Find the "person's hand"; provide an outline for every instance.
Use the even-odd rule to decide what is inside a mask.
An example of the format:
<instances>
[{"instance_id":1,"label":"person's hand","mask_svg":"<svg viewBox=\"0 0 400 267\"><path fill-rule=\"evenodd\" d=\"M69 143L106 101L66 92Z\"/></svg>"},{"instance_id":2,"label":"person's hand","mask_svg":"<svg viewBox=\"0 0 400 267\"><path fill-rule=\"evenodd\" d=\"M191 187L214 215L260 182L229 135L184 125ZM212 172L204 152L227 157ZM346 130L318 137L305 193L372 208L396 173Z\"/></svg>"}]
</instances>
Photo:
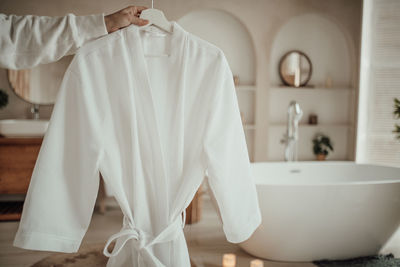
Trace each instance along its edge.
<instances>
[{"instance_id":1,"label":"person's hand","mask_svg":"<svg viewBox=\"0 0 400 267\"><path fill-rule=\"evenodd\" d=\"M144 20L139 18L142 10L148 9L146 8L148 7L140 6L129 6L112 14L110 14L104 17L105 22L108 33L111 33L120 29L128 26L132 24L134 24L140 26L146 25L149 21L148 20Z\"/></svg>"}]
</instances>

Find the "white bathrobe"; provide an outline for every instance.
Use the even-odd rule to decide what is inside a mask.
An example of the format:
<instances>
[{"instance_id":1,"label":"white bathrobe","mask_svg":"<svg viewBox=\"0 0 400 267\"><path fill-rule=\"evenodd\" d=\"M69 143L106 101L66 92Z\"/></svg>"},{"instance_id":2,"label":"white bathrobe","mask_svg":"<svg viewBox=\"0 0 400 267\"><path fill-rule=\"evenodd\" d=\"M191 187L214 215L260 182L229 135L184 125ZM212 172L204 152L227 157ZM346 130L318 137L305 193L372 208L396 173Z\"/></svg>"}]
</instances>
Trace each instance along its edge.
<instances>
[{"instance_id":1,"label":"white bathrobe","mask_svg":"<svg viewBox=\"0 0 400 267\"><path fill-rule=\"evenodd\" d=\"M106 266L161 266L190 267L189 256L182 228L183 222L182 213L189 204L207 173L207 178L218 205L224 232L229 242L237 243L248 239L261 222L257 193L251 172L249 158L231 70L223 53L219 48L187 32L177 23L173 22L173 33L164 37L146 33L137 26L133 25L86 44L76 54L65 74L46 134L34 169L14 245L28 249L68 252L77 252L89 225L99 187L99 170L115 196L124 214L123 226L120 232L110 237L109 242L117 241L111 254L105 248L104 255L111 256ZM170 56L151 57L166 51Z\"/></svg>"}]
</instances>

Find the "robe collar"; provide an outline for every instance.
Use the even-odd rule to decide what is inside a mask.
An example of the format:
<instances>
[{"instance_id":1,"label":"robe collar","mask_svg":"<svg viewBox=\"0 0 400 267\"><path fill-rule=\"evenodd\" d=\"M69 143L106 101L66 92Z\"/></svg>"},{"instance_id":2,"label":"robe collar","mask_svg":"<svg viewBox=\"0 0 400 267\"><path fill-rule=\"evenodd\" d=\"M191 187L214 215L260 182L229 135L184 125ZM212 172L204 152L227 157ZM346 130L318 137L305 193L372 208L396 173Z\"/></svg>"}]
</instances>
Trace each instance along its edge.
<instances>
[{"instance_id":1,"label":"robe collar","mask_svg":"<svg viewBox=\"0 0 400 267\"><path fill-rule=\"evenodd\" d=\"M166 34L170 34L170 55L167 59L172 61L176 60L181 61L178 63L182 63L182 62L187 41L186 42L188 32L181 27L176 21L171 21L173 28L173 32ZM142 37L140 32L141 30L139 26L133 24L126 28L125 33L130 42L135 44L134 49L136 51L133 51L137 60L139 60L138 64L142 70L141 74L145 76L145 77L148 82L151 75L148 71L146 62L146 58L144 54L144 49ZM146 66L146 68L142 67Z\"/></svg>"}]
</instances>

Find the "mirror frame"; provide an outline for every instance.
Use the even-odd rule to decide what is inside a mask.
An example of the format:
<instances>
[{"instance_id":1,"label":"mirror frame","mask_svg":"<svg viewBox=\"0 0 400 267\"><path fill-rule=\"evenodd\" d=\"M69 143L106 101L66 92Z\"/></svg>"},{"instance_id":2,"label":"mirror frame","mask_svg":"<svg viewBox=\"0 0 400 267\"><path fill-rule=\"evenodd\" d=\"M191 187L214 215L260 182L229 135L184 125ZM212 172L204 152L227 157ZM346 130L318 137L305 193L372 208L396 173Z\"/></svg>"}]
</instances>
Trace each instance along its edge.
<instances>
[{"instance_id":1,"label":"mirror frame","mask_svg":"<svg viewBox=\"0 0 400 267\"><path fill-rule=\"evenodd\" d=\"M286 86L295 87L293 84L289 84L284 78L281 72L281 67L285 58L290 54L294 52L296 52L305 57L309 63L310 67L310 71L306 80L302 83L300 83L299 87L303 87L307 85L307 84L311 78L313 70L312 63L309 57L303 52L299 50L291 50L287 52L281 57L278 67L278 72L281 80Z\"/></svg>"}]
</instances>

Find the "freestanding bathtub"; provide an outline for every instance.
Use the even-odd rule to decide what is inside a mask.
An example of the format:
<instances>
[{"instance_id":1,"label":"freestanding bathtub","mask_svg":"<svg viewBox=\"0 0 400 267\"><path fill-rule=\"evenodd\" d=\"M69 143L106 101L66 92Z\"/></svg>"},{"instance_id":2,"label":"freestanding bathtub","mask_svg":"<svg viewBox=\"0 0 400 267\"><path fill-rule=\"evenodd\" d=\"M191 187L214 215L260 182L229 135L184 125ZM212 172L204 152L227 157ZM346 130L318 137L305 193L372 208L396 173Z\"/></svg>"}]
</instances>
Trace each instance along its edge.
<instances>
[{"instance_id":1,"label":"freestanding bathtub","mask_svg":"<svg viewBox=\"0 0 400 267\"><path fill-rule=\"evenodd\" d=\"M257 257L279 261L294 261L298 262L328 259L344 259L377 254L386 242L398 228L400 223L400 168L377 165L358 164L347 161L332 161L322 162L302 161L300 162L258 162L252 164L252 171L255 178L263 221L259 228L255 231L251 238L240 244L245 251Z\"/></svg>"}]
</instances>

